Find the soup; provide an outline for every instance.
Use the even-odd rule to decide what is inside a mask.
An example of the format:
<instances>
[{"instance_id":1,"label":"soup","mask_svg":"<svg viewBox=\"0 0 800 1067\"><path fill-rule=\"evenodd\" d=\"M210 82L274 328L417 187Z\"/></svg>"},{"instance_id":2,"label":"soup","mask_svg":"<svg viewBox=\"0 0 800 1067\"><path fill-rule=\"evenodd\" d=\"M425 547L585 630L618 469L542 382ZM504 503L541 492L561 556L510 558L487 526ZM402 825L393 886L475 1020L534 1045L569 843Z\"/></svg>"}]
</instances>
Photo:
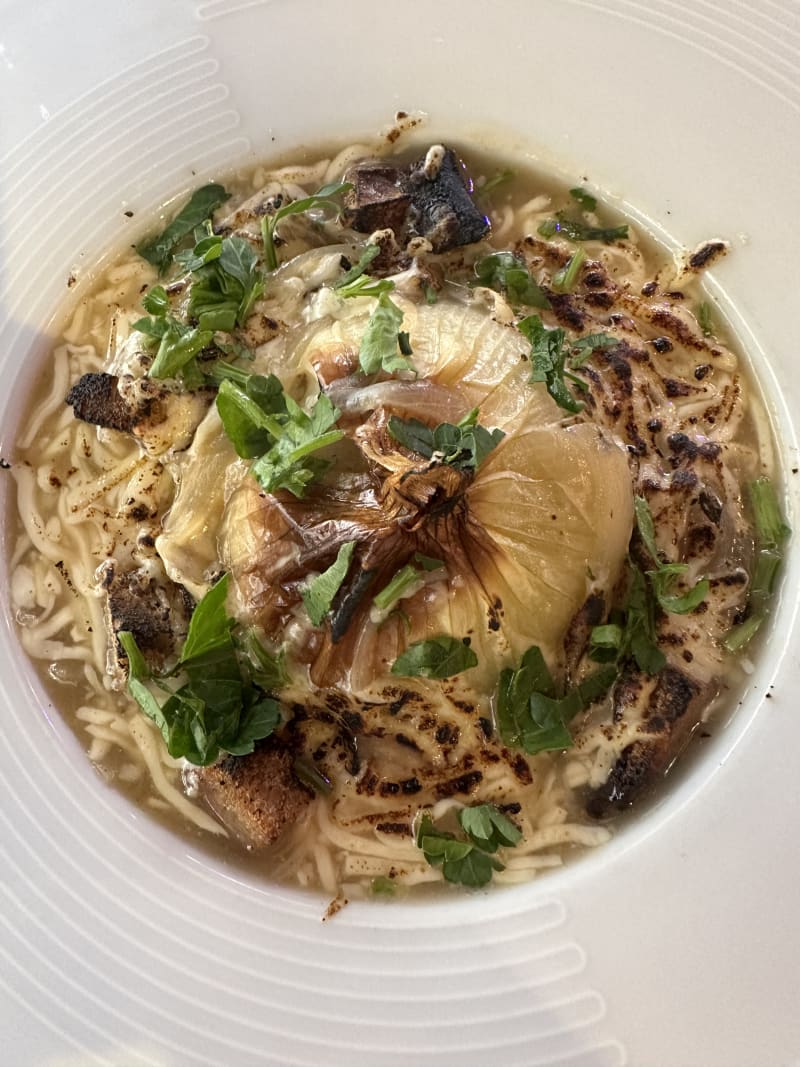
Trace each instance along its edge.
<instances>
[{"instance_id":1,"label":"soup","mask_svg":"<svg viewBox=\"0 0 800 1067\"><path fill-rule=\"evenodd\" d=\"M350 897L445 882L469 886L523 881L607 840L619 815L646 802L678 757L738 688L742 650L766 619L786 529L778 512L772 444L759 400L697 280L727 249L713 240L674 263L583 187L564 188L533 171L443 145L352 146L317 161L255 171L198 189L161 233L151 233L99 277L69 314L43 393L33 399L13 467L19 491L10 587L21 639L101 772L143 806L234 861L257 867L272 879Z\"/></svg>"}]
</instances>

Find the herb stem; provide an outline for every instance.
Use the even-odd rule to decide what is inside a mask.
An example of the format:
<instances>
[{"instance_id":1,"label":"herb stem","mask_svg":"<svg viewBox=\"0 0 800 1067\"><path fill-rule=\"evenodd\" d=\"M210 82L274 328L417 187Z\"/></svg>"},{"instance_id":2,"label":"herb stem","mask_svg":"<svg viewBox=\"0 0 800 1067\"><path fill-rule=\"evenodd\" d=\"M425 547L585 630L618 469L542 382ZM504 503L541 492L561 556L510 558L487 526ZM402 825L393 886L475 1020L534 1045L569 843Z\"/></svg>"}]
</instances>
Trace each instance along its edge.
<instances>
[{"instance_id":1,"label":"herb stem","mask_svg":"<svg viewBox=\"0 0 800 1067\"><path fill-rule=\"evenodd\" d=\"M552 282L553 288L558 291L564 293L570 292L573 288L577 280L580 269L587 257L585 250L581 245L575 252L565 267L560 269L553 275Z\"/></svg>"},{"instance_id":2,"label":"herb stem","mask_svg":"<svg viewBox=\"0 0 800 1067\"><path fill-rule=\"evenodd\" d=\"M750 498L753 509L757 535L761 546L765 548L776 548L784 541L790 532L788 527L783 521L778 504L777 495L770 479L766 477L760 477L750 484L749 491Z\"/></svg>"},{"instance_id":3,"label":"herb stem","mask_svg":"<svg viewBox=\"0 0 800 1067\"><path fill-rule=\"evenodd\" d=\"M293 450L289 453L286 459L288 464L292 464L312 453L338 441L344 436L343 431L339 430L331 430L315 439L304 443Z\"/></svg>"},{"instance_id":4,"label":"herb stem","mask_svg":"<svg viewBox=\"0 0 800 1067\"><path fill-rule=\"evenodd\" d=\"M376 608L382 613L387 611L410 590L410 588L422 579L419 573L412 565L407 564L397 572L384 589L373 598L373 602Z\"/></svg>"}]
</instances>

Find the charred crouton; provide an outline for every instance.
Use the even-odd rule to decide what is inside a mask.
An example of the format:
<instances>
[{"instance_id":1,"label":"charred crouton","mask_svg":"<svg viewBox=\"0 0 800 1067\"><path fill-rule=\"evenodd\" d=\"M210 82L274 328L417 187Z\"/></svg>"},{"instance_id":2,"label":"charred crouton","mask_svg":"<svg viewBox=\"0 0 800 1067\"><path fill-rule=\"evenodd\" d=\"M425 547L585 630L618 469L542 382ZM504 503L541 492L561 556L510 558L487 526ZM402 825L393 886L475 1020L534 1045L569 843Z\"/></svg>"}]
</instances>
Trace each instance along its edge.
<instances>
[{"instance_id":1,"label":"charred crouton","mask_svg":"<svg viewBox=\"0 0 800 1067\"><path fill-rule=\"evenodd\" d=\"M441 145L434 145L411 169L408 186L412 201L409 216L409 222L414 232L430 241L434 252L442 252L480 240L489 231L489 219L477 209L470 195L470 184L463 165L452 150Z\"/></svg>"},{"instance_id":2,"label":"charred crouton","mask_svg":"<svg viewBox=\"0 0 800 1067\"><path fill-rule=\"evenodd\" d=\"M293 755L291 749L277 738L271 737L262 742L251 755L229 756L209 767L197 769L195 780L198 792L208 806L226 827L247 845L253 848L263 848L275 842L286 827L300 818L315 795L296 778L293 769Z\"/></svg>"},{"instance_id":3,"label":"charred crouton","mask_svg":"<svg viewBox=\"0 0 800 1067\"><path fill-rule=\"evenodd\" d=\"M382 229L390 229L399 234L404 228L410 202L410 197L404 188L406 176L395 166L376 160L366 160L352 166L343 177L345 181L352 183L353 187L344 198L345 218L347 223L359 232L368 233Z\"/></svg>"},{"instance_id":4,"label":"charred crouton","mask_svg":"<svg viewBox=\"0 0 800 1067\"><path fill-rule=\"evenodd\" d=\"M104 428L130 433L138 439L149 454L159 455L169 450L182 450L190 444L196 428L208 409L214 394L212 388L190 392L179 392L149 378L137 378L130 375L117 376L104 373L89 373L82 376L65 398L78 419Z\"/></svg>"},{"instance_id":5,"label":"charred crouton","mask_svg":"<svg viewBox=\"0 0 800 1067\"><path fill-rule=\"evenodd\" d=\"M127 660L116 636L121 631L130 631L151 667L161 668L168 657L175 653L185 640L194 602L184 589L165 578L160 583L144 568L124 571L112 560L103 565L101 572L101 588L105 595L106 624L110 637L108 671L118 684L124 684L127 672Z\"/></svg>"},{"instance_id":6,"label":"charred crouton","mask_svg":"<svg viewBox=\"0 0 800 1067\"><path fill-rule=\"evenodd\" d=\"M95 425L124 432L132 432L134 426L143 419L150 417L155 401L155 397L142 397L139 406L132 406L127 399L123 399L118 389L119 380L117 376L106 373L88 373L83 375L67 394L65 402L72 407L76 418Z\"/></svg>"}]
</instances>

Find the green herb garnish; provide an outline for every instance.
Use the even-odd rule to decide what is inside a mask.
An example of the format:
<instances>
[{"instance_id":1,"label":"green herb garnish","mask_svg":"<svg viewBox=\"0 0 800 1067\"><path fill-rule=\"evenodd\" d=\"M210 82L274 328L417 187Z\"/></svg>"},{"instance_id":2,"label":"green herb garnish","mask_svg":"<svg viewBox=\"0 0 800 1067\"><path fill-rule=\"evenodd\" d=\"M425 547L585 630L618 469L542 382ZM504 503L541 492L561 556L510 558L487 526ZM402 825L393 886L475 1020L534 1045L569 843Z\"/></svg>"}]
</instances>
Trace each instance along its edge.
<instances>
[{"instance_id":1,"label":"green herb garnish","mask_svg":"<svg viewBox=\"0 0 800 1067\"><path fill-rule=\"evenodd\" d=\"M376 244L369 244L365 248L356 264L350 267L334 284L333 288L338 291L343 289L346 290L355 282L364 275L367 268L380 253L380 245ZM350 293L340 293L340 295L351 295Z\"/></svg>"},{"instance_id":2,"label":"green herb garnish","mask_svg":"<svg viewBox=\"0 0 800 1067\"><path fill-rule=\"evenodd\" d=\"M332 785L329 779L324 776L316 766L312 759L296 758L293 764L293 770L296 777L320 796L329 796L332 791Z\"/></svg>"},{"instance_id":3,"label":"green herb garnish","mask_svg":"<svg viewBox=\"0 0 800 1067\"><path fill-rule=\"evenodd\" d=\"M586 363L595 351L610 348L620 344L618 338L603 332L588 335L569 342L570 355L568 361L569 366L573 369L578 369Z\"/></svg>"},{"instance_id":4,"label":"green herb garnish","mask_svg":"<svg viewBox=\"0 0 800 1067\"><path fill-rule=\"evenodd\" d=\"M578 242L597 240L609 243L629 237L628 224L624 224L614 227L597 227L588 225L582 222L567 218L564 212L558 212L555 218L544 221L538 228L538 233L542 236L549 239L557 235L566 237L570 240Z\"/></svg>"},{"instance_id":5,"label":"green herb garnish","mask_svg":"<svg viewBox=\"0 0 800 1067\"><path fill-rule=\"evenodd\" d=\"M158 341L158 349L147 375L157 379L173 378L182 373L185 380L193 372L196 386L204 383L193 362L200 352L215 342L215 331L229 332L246 321L255 301L263 291L263 282L257 269L257 259L249 243L240 238L222 238L207 232L191 250L176 255L175 260L193 275L187 307L188 315L198 324L190 327L170 314L169 296L160 284L147 292L142 302L151 317L138 320L132 327L148 337L151 342Z\"/></svg>"},{"instance_id":6,"label":"green herb garnish","mask_svg":"<svg viewBox=\"0 0 800 1067\"><path fill-rule=\"evenodd\" d=\"M278 224L285 218L291 215L304 213L315 208L323 208L334 209L338 215L342 206L334 199L352 188L352 183L330 183L320 189L313 195L283 205L271 215L263 216L261 224L265 264L269 271L277 269L278 261L275 239Z\"/></svg>"},{"instance_id":7,"label":"green herb garnish","mask_svg":"<svg viewBox=\"0 0 800 1067\"><path fill-rule=\"evenodd\" d=\"M370 883L370 891L373 896L395 897L398 887L396 882L390 878L385 876L375 876Z\"/></svg>"},{"instance_id":8,"label":"green herb garnish","mask_svg":"<svg viewBox=\"0 0 800 1067\"><path fill-rule=\"evenodd\" d=\"M437 828L428 813L422 814L416 834L416 843L431 866L441 867L444 879L449 882L477 888L487 884L495 871L503 871L504 865L492 855L500 847L514 847L522 836L516 826L493 805L485 804L459 810L458 821L467 836L466 840L457 838L454 834Z\"/></svg>"},{"instance_id":9,"label":"green herb garnish","mask_svg":"<svg viewBox=\"0 0 800 1067\"><path fill-rule=\"evenodd\" d=\"M283 423L268 416L287 415L286 399L280 379L273 375L265 376L248 374L228 365L221 371L218 363L215 376L225 375L219 383L216 405L224 428L238 455L243 458L253 458L264 454L283 432Z\"/></svg>"},{"instance_id":10,"label":"green herb garnish","mask_svg":"<svg viewBox=\"0 0 800 1067\"><path fill-rule=\"evenodd\" d=\"M424 582L424 573L439 569L444 566L442 561L425 556L419 553L415 553L414 561L420 564L419 568L410 563L405 565L397 572L386 586L373 598L373 603L380 616L384 616L392 610L399 600L413 594Z\"/></svg>"},{"instance_id":11,"label":"green herb garnish","mask_svg":"<svg viewBox=\"0 0 800 1067\"><path fill-rule=\"evenodd\" d=\"M548 329L537 314L523 318L518 324L518 328L531 343L531 371L529 381L532 383L541 382L545 383L547 391L560 408L572 413L577 413L583 410L584 404L573 396L567 386L565 379L569 379L582 389L586 389L586 383L566 369L568 349L565 343L565 332L562 328Z\"/></svg>"},{"instance_id":12,"label":"green herb garnish","mask_svg":"<svg viewBox=\"0 0 800 1067\"><path fill-rule=\"evenodd\" d=\"M199 602L193 615L179 661L172 671L159 675L151 672L131 632L123 631L117 635L128 660L128 690L142 710L159 728L170 755L204 767L213 763L222 751L241 756L253 751L255 742L270 735L281 722L279 706L256 680L249 654L242 655L234 636L235 621L228 617L225 606L228 588L227 574ZM148 686L149 681L169 695L162 706ZM167 679L177 677L186 679L178 688L167 686Z\"/></svg>"},{"instance_id":13,"label":"green herb garnish","mask_svg":"<svg viewBox=\"0 0 800 1067\"><path fill-rule=\"evenodd\" d=\"M466 807L459 810L457 818L462 828L476 846L487 852L495 852L501 847L514 847L521 840L522 834L515 824L499 811L494 805L483 804L472 807Z\"/></svg>"},{"instance_id":14,"label":"green herb garnish","mask_svg":"<svg viewBox=\"0 0 800 1067\"><path fill-rule=\"evenodd\" d=\"M448 464L462 471L475 470L504 437L504 432L497 428L490 431L476 422L480 409L474 408L456 424L442 423L433 428L417 419L403 419L391 415L387 423L389 432L401 445L427 458Z\"/></svg>"},{"instance_id":15,"label":"green herb garnish","mask_svg":"<svg viewBox=\"0 0 800 1067\"><path fill-rule=\"evenodd\" d=\"M160 235L146 240L135 247L138 254L158 269L159 274L163 274L169 265L174 248L198 226L210 218L214 211L230 198L230 194L220 185L212 183L200 188L193 193L190 199L173 220Z\"/></svg>"},{"instance_id":16,"label":"green herb garnish","mask_svg":"<svg viewBox=\"0 0 800 1067\"><path fill-rule=\"evenodd\" d=\"M335 562L332 565L301 589L301 595L313 625L319 626L330 611L334 600L349 570L356 542L351 541L340 545Z\"/></svg>"},{"instance_id":17,"label":"green herb garnish","mask_svg":"<svg viewBox=\"0 0 800 1067\"><path fill-rule=\"evenodd\" d=\"M584 249L579 247L568 262L567 265L554 273L552 279L552 285L555 290L564 293L571 292L577 280L580 269L587 257Z\"/></svg>"},{"instance_id":18,"label":"green herb garnish","mask_svg":"<svg viewBox=\"0 0 800 1067\"><path fill-rule=\"evenodd\" d=\"M582 187L576 187L569 190L569 194L584 210L593 212L597 206L597 201L595 197Z\"/></svg>"},{"instance_id":19,"label":"green herb garnish","mask_svg":"<svg viewBox=\"0 0 800 1067\"><path fill-rule=\"evenodd\" d=\"M415 676L441 680L448 678L476 666L478 662L477 656L464 639L460 639L447 635L441 635L430 639L420 641L410 645L396 660L391 669L392 674L411 677Z\"/></svg>"},{"instance_id":20,"label":"green herb garnish","mask_svg":"<svg viewBox=\"0 0 800 1067\"><path fill-rule=\"evenodd\" d=\"M523 259L509 252L498 252L487 255L476 262L474 268L478 284L506 294L512 304L518 304L545 309L551 306L541 288L533 279Z\"/></svg>"},{"instance_id":21,"label":"green herb garnish","mask_svg":"<svg viewBox=\"0 0 800 1067\"><path fill-rule=\"evenodd\" d=\"M214 338L213 331L186 326L170 316L164 316L164 328L156 355L148 371L149 378L168 379L177 377L180 372L186 373L191 363L200 352L211 344ZM141 329L142 320L133 325L135 329ZM157 320L150 320L151 324Z\"/></svg>"},{"instance_id":22,"label":"green herb garnish","mask_svg":"<svg viewBox=\"0 0 800 1067\"><path fill-rule=\"evenodd\" d=\"M707 579L700 580L683 595L677 596L670 594L675 581L688 571L688 565L680 563L663 563L655 539L655 527L649 507L644 497L637 495L634 498L634 508L637 525L642 542L647 552L656 564L656 569L647 571L657 602L665 612L676 614L686 614L696 609L708 594L710 587Z\"/></svg>"},{"instance_id":23,"label":"green herb garnish","mask_svg":"<svg viewBox=\"0 0 800 1067\"><path fill-rule=\"evenodd\" d=\"M264 282L258 267L258 257L249 242L239 237L220 237L211 235L202 239L192 251L178 254L175 258L178 263L194 275L190 289L187 310L190 317L196 319L200 328L230 332L238 325L243 325L251 313L254 303L263 294Z\"/></svg>"},{"instance_id":24,"label":"green herb garnish","mask_svg":"<svg viewBox=\"0 0 800 1067\"><path fill-rule=\"evenodd\" d=\"M576 714L604 696L617 677L616 667L604 667L592 674L563 696L558 697L556 684L538 646L533 646L524 654L519 669L506 668L501 672L496 701L496 714L498 730L505 744L521 748L531 755L548 750L561 750L571 747L573 740L567 725Z\"/></svg>"},{"instance_id":25,"label":"green herb garnish","mask_svg":"<svg viewBox=\"0 0 800 1067\"><path fill-rule=\"evenodd\" d=\"M488 195L500 186L508 184L515 176L515 171L507 169L497 173L487 180L476 190L479 196L484 197Z\"/></svg>"},{"instance_id":26,"label":"green herb garnish","mask_svg":"<svg viewBox=\"0 0 800 1067\"><path fill-rule=\"evenodd\" d=\"M708 337L713 335L715 331L712 309L710 303L703 301L697 306L696 315L698 323L704 336Z\"/></svg>"},{"instance_id":27,"label":"green herb garnish","mask_svg":"<svg viewBox=\"0 0 800 1067\"><path fill-rule=\"evenodd\" d=\"M658 674L666 664L666 658L658 646L655 627L655 601L652 589L641 570L633 564L629 564L628 591L626 603L623 609L612 611L608 623L593 628L590 637L589 656L598 663L614 663L618 667L630 657L634 659L639 669L650 675Z\"/></svg>"},{"instance_id":28,"label":"green herb garnish","mask_svg":"<svg viewBox=\"0 0 800 1067\"><path fill-rule=\"evenodd\" d=\"M409 354L411 345L402 346L400 329L403 319L403 311L389 298L387 289L379 291L377 304L368 321L359 349L359 364L363 373L370 375L382 370L390 374L402 371L413 371L408 355L403 353L403 346ZM409 337L405 334L406 342Z\"/></svg>"},{"instance_id":29,"label":"green herb garnish","mask_svg":"<svg viewBox=\"0 0 800 1067\"><path fill-rule=\"evenodd\" d=\"M283 391L277 378L250 375L244 387L228 377L220 383L216 404L225 430L240 455L246 458L256 457L250 469L262 488L271 493L285 487L298 498L303 498L309 485L320 478L330 467L330 461L317 457L316 453L341 439L344 433L334 427L340 414L325 394L320 394L310 412L306 413L296 402Z\"/></svg>"},{"instance_id":30,"label":"green herb garnish","mask_svg":"<svg viewBox=\"0 0 800 1067\"><path fill-rule=\"evenodd\" d=\"M777 578L783 558L782 546L792 531L783 520L774 486L768 477L760 477L748 485L748 497L753 511L756 531L756 556L748 593L747 616L729 631L722 644L731 652L738 652L748 643L763 624L768 616Z\"/></svg>"}]
</instances>

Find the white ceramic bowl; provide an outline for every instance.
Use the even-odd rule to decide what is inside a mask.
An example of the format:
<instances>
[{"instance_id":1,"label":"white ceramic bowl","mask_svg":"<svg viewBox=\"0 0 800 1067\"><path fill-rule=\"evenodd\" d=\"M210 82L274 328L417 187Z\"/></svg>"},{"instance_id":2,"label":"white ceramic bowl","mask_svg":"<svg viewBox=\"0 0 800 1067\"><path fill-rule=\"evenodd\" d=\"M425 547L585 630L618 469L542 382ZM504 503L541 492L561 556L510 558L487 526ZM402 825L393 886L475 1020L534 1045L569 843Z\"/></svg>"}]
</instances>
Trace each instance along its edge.
<instances>
[{"instance_id":1,"label":"white ceramic bowl","mask_svg":"<svg viewBox=\"0 0 800 1067\"><path fill-rule=\"evenodd\" d=\"M323 925L319 899L248 880L158 827L103 784L23 663L7 617L0 629L0 893L0 1059L12 1067L179 1067L415 1067L720 1065L798 1063L797 961L800 945L796 908L800 725L793 692L800 673L793 634L800 563L792 546L771 632L740 708L658 806L589 858L528 886L413 905L352 905ZM800 157L800 6L796 0L662 0L657 9L637 0L452 0L333 4L317 0L148 0L102 7L91 0L37 6L6 0L0 28L2 320L0 324L0 451L11 447L26 383L41 373L49 323L67 294L66 281L133 236L137 218L230 165L317 141L371 135L399 109L426 111L431 133L524 153L602 188L667 244L692 246L713 235L731 238L734 252L713 274L710 290L739 333L767 397L795 510L800 381L794 311Z\"/></svg>"}]
</instances>

